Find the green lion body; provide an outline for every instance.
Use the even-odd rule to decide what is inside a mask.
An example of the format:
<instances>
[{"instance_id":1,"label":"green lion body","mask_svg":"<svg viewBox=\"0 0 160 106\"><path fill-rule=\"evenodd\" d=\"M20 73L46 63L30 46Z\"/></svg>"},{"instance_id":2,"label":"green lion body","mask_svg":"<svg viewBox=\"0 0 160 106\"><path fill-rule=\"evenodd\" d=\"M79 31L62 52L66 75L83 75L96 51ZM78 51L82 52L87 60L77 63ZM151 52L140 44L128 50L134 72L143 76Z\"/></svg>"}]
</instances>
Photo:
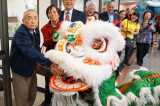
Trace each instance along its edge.
<instances>
[{"instance_id":1,"label":"green lion body","mask_svg":"<svg viewBox=\"0 0 160 106\"><path fill-rule=\"evenodd\" d=\"M111 78L107 80L102 82L102 83L99 87L99 96L102 106L108 106L107 103L108 101L110 106L111 105L112 106L112 102L114 102L114 99L111 100L107 99L111 96L115 96L114 97L120 100L122 99L122 95L121 95L115 91L116 88L120 90L120 92L124 95L126 95L126 98L130 100L130 102L126 101L126 104L128 104L128 106L137 106L135 105L139 104L143 106L154 105L159 106L159 102L158 102L155 100L154 99L155 95L157 95L158 99L159 99L160 94L156 94L157 93L155 92L160 92L160 88L159 91L156 91L155 88L156 87L160 86L160 75L156 73L148 71L140 70L134 72L134 76L138 76L138 79L134 79L130 82L127 83L120 86L115 87L115 73L112 74ZM133 100L129 97L127 97L127 94L129 93L133 94L136 98L137 99ZM148 91L151 93L147 93ZM144 98L144 102L143 100ZM145 91L146 89L146 92Z\"/></svg>"}]
</instances>

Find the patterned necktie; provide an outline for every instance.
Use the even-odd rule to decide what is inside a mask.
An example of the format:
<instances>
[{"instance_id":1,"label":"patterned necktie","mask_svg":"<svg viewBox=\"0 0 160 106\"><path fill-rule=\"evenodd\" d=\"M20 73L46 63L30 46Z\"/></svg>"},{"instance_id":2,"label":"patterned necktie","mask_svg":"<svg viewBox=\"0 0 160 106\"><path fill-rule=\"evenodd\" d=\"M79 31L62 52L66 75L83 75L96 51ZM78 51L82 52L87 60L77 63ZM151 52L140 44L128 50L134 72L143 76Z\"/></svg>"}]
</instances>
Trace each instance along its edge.
<instances>
[{"instance_id":1,"label":"patterned necktie","mask_svg":"<svg viewBox=\"0 0 160 106\"><path fill-rule=\"evenodd\" d=\"M65 20L67 21L71 21L70 20L69 12L66 12L66 16Z\"/></svg>"},{"instance_id":2,"label":"patterned necktie","mask_svg":"<svg viewBox=\"0 0 160 106\"><path fill-rule=\"evenodd\" d=\"M33 37L33 41L35 47L36 45L36 35L34 31L32 35Z\"/></svg>"},{"instance_id":3,"label":"patterned necktie","mask_svg":"<svg viewBox=\"0 0 160 106\"><path fill-rule=\"evenodd\" d=\"M35 49L36 47L36 33L34 31L32 35L33 37L33 42ZM34 63L35 69L37 72L37 66L36 62Z\"/></svg>"}]
</instances>

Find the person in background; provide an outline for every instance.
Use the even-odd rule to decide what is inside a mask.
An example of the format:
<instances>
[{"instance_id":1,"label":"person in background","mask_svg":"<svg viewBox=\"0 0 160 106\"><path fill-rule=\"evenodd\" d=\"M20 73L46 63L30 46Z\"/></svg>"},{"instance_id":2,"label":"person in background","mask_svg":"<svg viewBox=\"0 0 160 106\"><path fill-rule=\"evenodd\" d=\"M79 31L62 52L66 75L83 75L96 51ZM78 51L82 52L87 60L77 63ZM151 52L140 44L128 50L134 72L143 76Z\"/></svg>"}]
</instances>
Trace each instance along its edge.
<instances>
[{"instance_id":1,"label":"person in background","mask_svg":"<svg viewBox=\"0 0 160 106\"><path fill-rule=\"evenodd\" d=\"M87 18L93 15L97 7L95 2L91 1L87 1L86 4L85 10L86 18Z\"/></svg>"},{"instance_id":2,"label":"person in background","mask_svg":"<svg viewBox=\"0 0 160 106\"><path fill-rule=\"evenodd\" d=\"M129 19L131 15L130 12L131 12L129 8L126 9L126 14L125 19Z\"/></svg>"},{"instance_id":3,"label":"person in background","mask_svg":"<svg viewBox=\"0 0 160 106\"><path fill-rule=\"evenodd\" d=\"M156 35L156 31L154 32L152 32L152 37L150 47L153 47L153 42L154 44L153 37L155 32ZM154 22L154 26L156 30L156 24ZM154 12L153 15L154 17ZM153 18L153 17L152 16L152 18Z\"/></svg>"},{"instance_id":4,"label":"person in background","mask_svg":"<svg viewBox=\"0 0 160 106\"><path fill-rule=\"evenodd\" d=\"M119 14L119 12L116 8L114 11L114 13Z\"/></svg>"},{"instance_id":5,"label":"person in background","mask_svg":"<svg viewBox=\"0 0 160 106\"><path fill-rule=\"evenodd\" d=\"M62 0L63 4L65 8L66 9L62 11L59 19L61 21L66 21L64 20L73 22L78 21L82 21L85 25L86 21L86 17L85 13L75 9L74 10L75 0Z\"/></svg>"},{"instance_id":6,"label":"person in background","mask_svg":"<svg viewBox=\"0 0 160 106\"><path fill-rule=\"evenodd\" d=\"M107 5L107 11L103 13L99 14L99 19L105 21L110 21L108 22L113 23L115 21L120 21L119 15L115 13L114 14L115 7L115 3L113 1L109 1ZM119 22L116 26L120 27L119 24Z\"/></svg>"},{"instance_id":7,"label":"person in background","mask_svg":"<svg viewBox=\"0 0 160 106\"><path fill-rule=\"evenodd\" d=\"M49 22L42 27L41 31L43 35L44 41L43 45L46 47L46 51L51 50L49 49L54 49L56 44L55 40L54 42L52 37L55 32L56 28L59 27L60 23L59 19L61 11L61 10L54 5L50 5L46 10L46 16L48 17L49 21ZM45 106L50 105L52 94L51 92L50 94L49 85L49 78L45 78L45 99L43 103L42 102L41 106Z\"/></svg>"},{"instance_id":8,"label":"person in background","mask_svg":"<svg viewBox=\"0 0 160 106\"><path fill-rule=\"evenodd\" d=\"M140 34L139 33L140 26L139 21L139 13L135 12L134 12L129 19L126 19L122 21L121 28L122 34L126 37L124 38L129 37L130 39L134 39L134 35ZM125 51L124 64L128 66L130 66L129 61L129 60L131 53L131 48L125 47Z\"/></svg>"},{"instance_id":9,"label":"person in background","mask_svg":"<svg viewBox=\"0 0 160 106\"><path fill-rule=\"evenodd\" d=\"M14 35L12 41L10 55L10 64L12 72L13 77L12 82L13 80L13 88L16 106L33 106L36 97L37 87L36 67L36 62L40 63L40 64L49 68L51 68L56 71L59 75L63 75L63 71L59 69L58 70L58 65L55 64L50 61L49 59L45 58L43 54L41 53L40 52L40 35L38 27L38 16L37 12L31 9L30 9L25 12L24 13L22 21L23 22L17 30Z\"/></svg>"},{"instance_id":10,"label":"person in background","mask_svg":"<svg viewBox=\"0 0 160 106\"><path fill-rule=\"evenodd\" d=\"M93 15L97 21L98 19L99 21L99 14L96 10L93 14Z\"/></svg>"},{"instance_id":11,"label":"person in background","mask_svg":"<svg viewBox=\"0 0 160 106\"><path fill-rule=\"evenodd\" d=\"M126 13L125 10L121 10L119 14L120 16L120 27L122 23L122 22L125 17Z\"/></svg>"},{"instance_id":12,"label":"person in background","mask_svg":"<svg viewBox=\"0 0 160 106\"><path fill-rule=\"evenodd\" d=\"M156 28L156 40L158 40L158 36L160 33L160 14L158 14L155 18L156 26L155 24ZM160 39L159 41L159 45L157 49L160 50Z\"/></svg>"},{"instance_id":13,"label":"person in background","mask_svg":"<svg viewBox=\"0 0 160 106\"><path fill-rule=\"evenodd\" d=\"M105 6L102 8L102 12L106 12L107 8Z\"/></svg>"},{"instance_id":14,"label":"person in background","mask_svg":"<svg viewBox=\"0 0 160 106\"><path fill-rule=\"evenodd\" d=\"M153 15L152 11L150 10L148 10L144 12L143 16L143 20L140 21L140 31L136 38L137 46L137 64L140 66L144 65L143 64L143 59L147 53L148 53L151 42L152 36L152 32L156 31L155 30L153 22L151 19Z\"/></svg>"}]
</instances>

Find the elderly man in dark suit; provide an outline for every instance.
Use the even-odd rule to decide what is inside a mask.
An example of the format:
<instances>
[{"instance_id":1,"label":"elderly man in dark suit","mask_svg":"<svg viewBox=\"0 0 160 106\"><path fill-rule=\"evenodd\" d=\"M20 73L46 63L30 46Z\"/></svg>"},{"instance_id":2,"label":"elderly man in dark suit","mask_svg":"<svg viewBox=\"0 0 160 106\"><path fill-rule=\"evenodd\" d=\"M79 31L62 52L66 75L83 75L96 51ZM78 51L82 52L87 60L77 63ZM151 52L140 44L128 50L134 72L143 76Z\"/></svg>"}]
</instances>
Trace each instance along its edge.
<instances>
[{"instance_id":1,"label":"elderly man in dark suit","mask_svg":"<svg viewBox=\"0 0 160 106\"><path fill-rule=\"evenodd\" d=\"M113 1L109 1L107 7L107 11L103 13L102 13L99 15L99 19L104 21L108 21L112 23L115 21L118 21L116 22L120 21L120 18L118 14L114 13L115 7L115 3ZM116 26L120 27L119 24L119 22Z\"/></svg>"},{"instance_id":2,"label":"elderly man in dark suit","mask_svg":"<svg viewBox=\"0 0 160 106\"><path fill-rule=\"evenodd\" d=\"M13 37L12 42L10 54L10 63L12 71L13 79L13 88L16 106L33 106L36 97L37 87L36 67L36 62L40 63L40 64L49 68L51 68L61 75L63 72L62 70L58 69L58 65L55 64L50 61L49 59L45 58L43 54L41 53L40 52L40 46L39 48L40 42L40 35L38 27L38 16L37 12L31 9L25 12L22 20L23 24L20 25Z\"/></svg>"},{"instance_id":3,"label":"elderly man in dark suit","mask_svg":"<svg viewBox=\"0 0 160 106\"><path fill-rule=\"evenodd\" d=\"M61 14L59 20L62 21L66 21L64 20L73 22L76 21L82 21L85 25L86 21L86 16L84 12L79 11L75 9L74 10L75 0L62 0L63 2L63 4L65 8L65 10L61 12Z\"/></svg>"}]
</instances>

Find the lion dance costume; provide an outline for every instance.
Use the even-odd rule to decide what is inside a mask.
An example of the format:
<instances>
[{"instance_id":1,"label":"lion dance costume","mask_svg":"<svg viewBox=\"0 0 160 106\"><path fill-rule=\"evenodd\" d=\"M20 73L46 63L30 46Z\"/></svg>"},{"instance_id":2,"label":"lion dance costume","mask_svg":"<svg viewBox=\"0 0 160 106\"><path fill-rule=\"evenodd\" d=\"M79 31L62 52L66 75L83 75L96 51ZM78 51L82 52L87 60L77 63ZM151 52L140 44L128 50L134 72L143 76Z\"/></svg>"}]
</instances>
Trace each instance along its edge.
<instances>
[{"instance_id":1,"label":"lion dance costume","mask_svg":"<svg viewBox=\"0 0 160 106\"><path fill-rule=\"evenodd\" d=\"M85 25L80 22L62 22L60 29L56 32L58 33L53 35L53 39L58 42L57 43L55 50L50 50L44 55L55 63L58 64L61 69L64 70L65 75L61 76L55 75L50 78L50 90L54 93L52 99L52 106L139 106L152 105L159 106L160 88L160 75L149 71L141 70L137 70L132 72L133 81L132 81L120 86L115 86L115 75L114 70L116 70L119 65L119 58L117 54L118 51L122 51L125 45L124 39L120 32L119 28L118 28L111 23L100 21L98 20L93 22L89 22ZM88 100L86 99L88 95L82 99L78 92L85 91L90 88L92 88L92 96Z\"/></svg>"}]
</instances>

